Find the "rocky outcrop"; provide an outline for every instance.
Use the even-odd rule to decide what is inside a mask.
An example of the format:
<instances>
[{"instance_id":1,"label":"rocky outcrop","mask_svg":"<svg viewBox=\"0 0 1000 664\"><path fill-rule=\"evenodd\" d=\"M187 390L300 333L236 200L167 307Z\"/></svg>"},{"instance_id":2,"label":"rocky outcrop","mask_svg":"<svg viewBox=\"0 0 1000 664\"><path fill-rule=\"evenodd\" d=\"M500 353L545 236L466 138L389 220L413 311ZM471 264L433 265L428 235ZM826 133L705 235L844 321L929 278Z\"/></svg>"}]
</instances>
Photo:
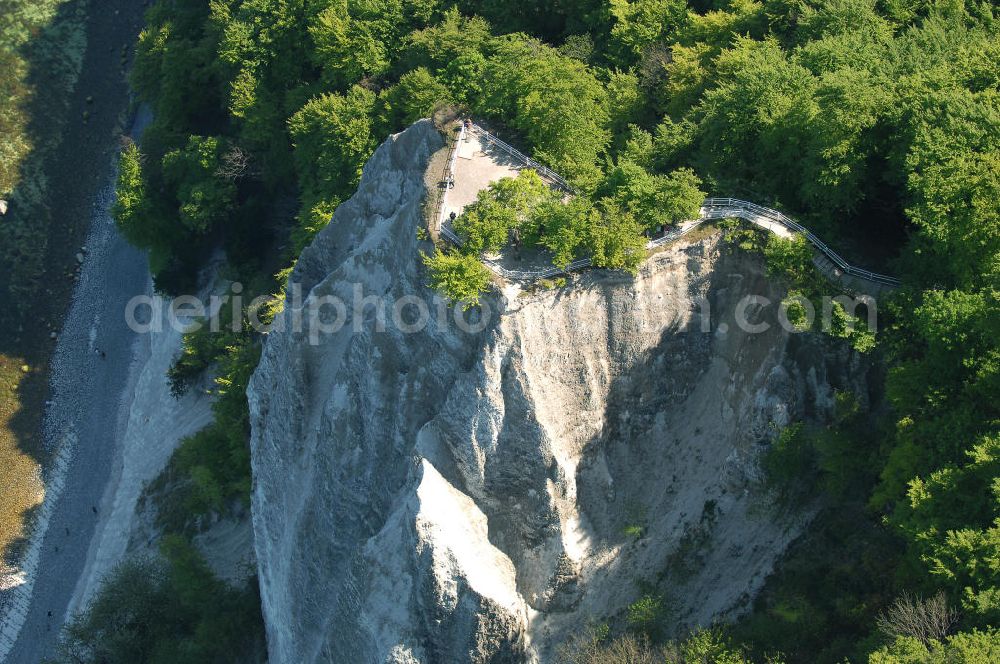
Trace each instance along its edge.
<instances>
[{"instance_id":1,"label":"rocky outcrop","mask_svg":"<svg viewBox=\"0 0 1000 664\"><path fill-rule=\"evenodd\" d=\"M866 395L863 364L851 351L814 336L790 334L777 325L753 334L735 325L734 313L749 294L780 300L782 294L750 256L729 252L716 234L682 241L649 258L636 277L592 270L562 289L529 294L508 288L460 326L427 289L419 255L425 164L443 142L429 122L421 122L383 144L366 167L358 190L302 255L291 281L302 285L303 302L296 302L293 289L251 382L254 537L272 663L325 662L549 662L558 643L590 621L613 621L650 586L664 596L676 629L733 616L743 610L808 516L774 511L755 477L757 454L793 419L830 417L835 388Z\"/></svg>"}]
</instances>

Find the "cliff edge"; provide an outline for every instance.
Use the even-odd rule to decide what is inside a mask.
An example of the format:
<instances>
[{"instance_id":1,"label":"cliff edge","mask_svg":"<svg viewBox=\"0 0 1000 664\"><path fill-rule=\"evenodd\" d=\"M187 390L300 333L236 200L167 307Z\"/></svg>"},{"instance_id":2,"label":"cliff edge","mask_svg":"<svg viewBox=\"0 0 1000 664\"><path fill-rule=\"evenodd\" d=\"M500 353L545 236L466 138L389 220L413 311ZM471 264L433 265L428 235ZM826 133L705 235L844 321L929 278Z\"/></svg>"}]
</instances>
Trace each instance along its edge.
<instances>
[{"instance_id":1,"label":"cliff edge","mask_svg":"<svg viewBox=\"0 0 1000 664\"><path fill-rule=\"evenodd\" d=\"M777 560L810 516L773 509L757 477L757 456L783 427L796 419L830 419L835 389L851 390L865 400L866 365L846 347L810 334L791 334L777 325L753 334L735 324L734 313L749 294L780 300L783 294L754 257L729 250L717 233L680 241L647 259L637 277L602 271L585 272L565 288L529 294L510 288L458 322L427 287L419 251L426 164L444 142L430 123L423 121L383 143L367 165L356 195L342 206L300 259L290 282L301 285L301 303L291 292L251 382L254 538L271 662L546 662L563 640L590 622L613 622L651 586L666 598L676 630L728 618L745 610Z\"/></svg>"}]
</instances>

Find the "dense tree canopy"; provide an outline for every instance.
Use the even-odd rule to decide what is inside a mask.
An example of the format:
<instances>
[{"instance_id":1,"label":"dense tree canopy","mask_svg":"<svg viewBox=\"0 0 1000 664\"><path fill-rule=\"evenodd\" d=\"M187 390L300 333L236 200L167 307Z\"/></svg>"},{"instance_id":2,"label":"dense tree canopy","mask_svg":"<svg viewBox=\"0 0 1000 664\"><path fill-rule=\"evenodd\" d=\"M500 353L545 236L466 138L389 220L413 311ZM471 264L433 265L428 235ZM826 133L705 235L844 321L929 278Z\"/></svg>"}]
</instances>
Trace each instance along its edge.
<instances>
[{"instance_id":1,"label":"dense tree canopy","mask_svg":"<svg viewBox=\"0 0 1000 664\"><path fill-rule=\"evenodd\" d=\"M224 221L227 215L234 207L236 191L235 185L220 174L224 145L218 138L192 135L188 139L187 145L182 148L170 151L163 158L162 165L165 182L177 193L177 215L184 228L194 234L203 234Z\"/></svg>"},{"instance_id":2,"label":"dense tree canopy","mask_svg":"<svg viewBox=\"0 0 1000 664\"><path fill-rule=\"evenodd\" d=\"M449 298L452 303L461 303L466 309L479 303L480 296L486 289L491 279L491 274L475 254L469 254L456 251L445 251L438 249L431 255L424 255L424 262L430 272L430 284Z\"/></svg>"},{"instance_id":3,"label":"dense tree canopy","mask_svg":"<svg viewBox=\"0 0 1000 664\"><path fill-rule=\"evenodd\" d=\"M120 565L112 574L92 603L69 623L59 644L55 664L103 663L118 664L185 662L192 664L251 660L264 638L259 616L259 599L253 586L238 590L215 578L195 548L178 537L169 537L161 544L166 562L150 559L130 559Z\"/></svg>"},{"instance_id":4,"label":"dense tree canopy","mask_svg":"<svg viewBox=\"0 0 1000 664\"><path fill-rule=\"evenodd\" d=\"M843 589L842 601L830 600L831 587L815 583L826 567L797 574L768 636L784 651L811 643L807 661L839 661L848 655L880 662L948 661L949 653L985 647L998 617L998 465L1000 370L1000 53L995 3L977 0L530 0L522 1L180 0L154 4L140 42L132 83L157 116L141 143L122 152L116 215L127 237L150 250L159 288L189 286L202 256L221 245L240 271L271 274L276 247L290 262L356 186L364 162L385 136L448 102L481 118L571 180L576 196L557 195L530 172L492 187L454 223L465 243L460 251L438 251L425 260L431 282L456 299L473 303L490 279L478 256L514 245L546 251L557 266L587 255L599 266L634 271L644 255L645 232L693 217L704 193L739 196L791 210L850 256L900 274L905 287L879 307L886 322L876 347L887 364L885 415L868 426L846 425L791 450L835 500L847 501L839 487L852 487L871 540L893 539L876 552L852 550L860 569L878 569L869 591ZM873 626L878 611L906 588L927 594L942 590L962 611L965 634L937 644L884 643ZM763 247L768 261L794 280L811 269L805 244L776 242ZM300 203L294 224L275 213L275 202L292 198ZM789 617L824 613L801 639L802 623ZM242 171L225 168L232 153L246 156ZM876 338L851 336L844 328L841 335L871 348ZM208 454L190 466L207 468L220 463ZM883 567L870 562L890 548Z\"/></svg>"},{"instance_id":5,"label":"dense tree canopy","mask_svg":"<svg viewBox=\"0 0 1000 664\"><path fill-rule=\"evenodd\" d=\"M933 641L929 644L924 644L920 640L910 637L901 637L890 645L880 649L869 657L869 664L983 664L1000 659L1000 635L993 631L985 632L973 631L969 633L961 633L948 638L945 642Z\"/></svg>"},{"instance_id":6,"label":"dense tree canopy","mask_svg":"<svg viewBox=\"0 0 1000 664\"><path fill-rule=\"evenodd\" d=\"M603 187L607 194L620 207L635 215L642 225L651 230L658 226L669 225L698 218L700 208L706 196L700 188L701 182L691 169L682 168L665 175L653 175L635 162L624 160L608 172Z\"/></svg>"}]
</instances>

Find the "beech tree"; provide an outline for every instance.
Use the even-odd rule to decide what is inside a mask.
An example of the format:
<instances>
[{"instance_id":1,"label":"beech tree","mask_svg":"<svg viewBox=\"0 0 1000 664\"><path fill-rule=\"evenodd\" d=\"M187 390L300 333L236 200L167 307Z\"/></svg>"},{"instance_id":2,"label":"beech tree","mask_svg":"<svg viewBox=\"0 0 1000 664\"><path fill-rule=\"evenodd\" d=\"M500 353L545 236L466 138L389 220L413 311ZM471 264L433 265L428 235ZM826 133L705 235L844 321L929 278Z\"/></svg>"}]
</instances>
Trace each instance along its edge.
<instances>
[{"instance_id":1,"label":"beech tree","mask_svg":"<svg viewBox=\"0 0 1000 664\"><path fill-rule=\"evenodd\" d=\"M485 89L479 108L484 114L508 116L515 127L523 133L540 159L568 177L592 184L599 175L597 160L610 143L608 96L607 91L582 62L561 55L556 50L533 41L512 37L497 43L495 53L487 62Z\"/></svg>"},{"instance_id":2,"label":"beech tree","mask_svg":"<svg viewBox=\"0 0 1000 664\"><path fill-rule=\"evenodd\" d=\"M430 117L435 107L449 99L450 94L447 88L436 80L426 68L420 67L402 76L396 86L391 89L388 95L394 120L393 125L397 127L405 127L422 118Z\"/></svg>"},{"instance_id":3,"label":"beech tree","mask_svg":"<svg viewBox=\"0 0 1000 664\"><path fill-rule=\"evenodd\" d=\"M464 310L479 305L480 297L487 289L491 280L491 273L482 263L476 255L453 251L435 250L434 255L423 254L423 261L429 272L429 278L431 286L448 297L452 304L462 303Z\"/></svg>"},{"instance_id":4,"label":"beech tree","mask_svg":"<svg viewBox=\"0 0 1000 664\"><path fill-rule=\"evenodd\" d=\"M514 178L503 178L480 192L475 202L467 207L454 223L455 231L464 239L463 252L479 255L484 252L495 253L504 247L514 234L518 234L523 223L534 223L531 219L536 208L555 195L532 169L524 169ZM530 229L527 234L533 236Z\"/></svg>"},{"instance_id":5,"label":"beech tree","mask_svg":"<svg viewBox=\"0 0 1000 664\"><path fill-rule=\"evenodd\" d=\"M354 86L345 94L325 94L310 100L289 120L288 125L294 147L294 156L305 196L311 201L344 196L356 186L364 163L376 146L373 115L376 99L374 93L360 86Z\"/></svg>"},{"instance_id":6,"label":"beech tree","mask_svg":"<svg viewBox=\"0 0 1000 664\"><path fill-rule=\"evenodd\" d=\"M587 197L575 197L566 203L556 200L550 201L540 206L535 215L537 242L552 252L554 265L560 268L564 268L575 259L580 257L587 245L589 229L599 222L599 213Z\"/></svg>"},{"instance_id":7,"label":"beech tree","mask_svg":"<svg viewBox=\"0 0 1000 664\"><path fill-rule=\"evenodd\" d=\"M353 85L366 76L377 76L385 73L390 65L390 35L380 33L378 24L353 15L351 4L348 0L336 0L318 15L309 30L316 47L312 57L323 69L330 82L342 87Z\"/></svg>"},{"instance_id":8,"label":"beech tree","mask_svg":"<svg viewBox=\"0 0 1000 664\"><path fill-rule=\"evenodd\" d=\"M588 227L587 246L592 256L594 266L622 270L635 273L645 256L646 239L642 232L642 226L631 213L605 201L601 208L601 217Z\"/></svg>"},{"instance_id":9,"label":"beech tree","mask_svg":"<svg viewBox=\"0 0 1000 664\"><path fill-rule=\"evenodd\" d=\"M654 175L633 162L621 161L608 175L602 188L621 207L634 215L640 224L649 230L661 225L668 225L698 218L705 193L700 189L701 181L691 169L678 169L667 175Z\"/></svg>"},{"instance_id":10,"label":"beech tree","mask_svg":"<svg viewBox=\"0 0 1000 664\"><path fill-rule=\"evenodd\" d=\"M616 62L621 66L627 66L636 63L647 47L666 40L688 20L688 8L685 0L609 0L609 11L613 19L611 31L611 48L616 57Z\"/></svg>"},{"instance_id":11,"label":"beech tree","mask_svg":"<svg viewBox=\"0 0 1000 664\"><path fill-rule=\"evenodd\" d=\"M236 187L232 182L218 175L226 147L217 137L190 136L184 148L171 151L164 156L162 166L165 180L175 191L180 221L185 228L196 234L203 234L223 222L235 205Z\"/></svg>"}]
</instances>

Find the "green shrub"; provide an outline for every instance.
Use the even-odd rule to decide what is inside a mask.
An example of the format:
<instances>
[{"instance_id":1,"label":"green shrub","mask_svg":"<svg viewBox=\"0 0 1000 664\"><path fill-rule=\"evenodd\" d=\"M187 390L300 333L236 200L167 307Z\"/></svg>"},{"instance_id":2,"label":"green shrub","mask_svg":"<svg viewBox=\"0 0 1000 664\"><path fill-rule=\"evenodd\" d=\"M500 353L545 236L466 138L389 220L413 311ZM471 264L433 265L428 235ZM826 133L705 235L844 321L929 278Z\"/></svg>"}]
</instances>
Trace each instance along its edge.
<instances>
[{"instance_id":1,"label":"green shrub","mask_svg":"<svg viewBox=\"0 0 1000 664\"><path fill-rule=\"evenodd\" d=\"M659 633L665 614L662 598L654 595L645 595L629 606L627 610L627 622L632 629L642 632L650 636L655 636Z\"/></svg>"},{"instance_id":2,"label":"green shrub","mask_svg":"<svg viewBox=\"0 0 1000 664\"><path fill-rule=\"evenodd\" d=\"M600 221L593 224L588 228L587 246L591 253L594 267L623 270L635 274L639 265L646 257L646 239L642 232L642 227L633 214L606 204L601 211Z\"/></svg>"},{"instance_id":3,"label":"green shrub","mask_svg":"<svg viewBox=\"0 0 1000 664\"><path fill-rule=\"evenodd\" d=\"M645 530L644 526L640 524L627 524L622 530L623 534L627 537L638 539L644 534Z\"/></svg>"},{"instance_id":4,"label":"green shrub","mask_svg":"<svg viewBox=\"0 0 1000 664\"><path fill-rule=\"evenodd\" d=\"M487 289L491 281L491 272L473 255L468 255L454 251L446 252L436 249L433 255L423 254L423 261L429 271L430 285L443 294L453 303L462 303L465 310L479 304L480 297Z\"/></svg>"},{"instance_id":5,"label":"green shrub","mask_svg":"<svg viewBox=\"0 0 1000 664\"><path fill-rule=\"evenodd\" d=\"M1000 660L1000 632L994 629L983 631L974 630L949 636L944 642L932 640L928 645L913 637L899 637L892 643L871 654L868 659L868 664L985 664Z\"/></svg>"},{"instance_id":6,"label":"green shrub","mask_svg":"<svg viewBox=\"0 0 1000 664\"><path fill-rule=\"evenodd\" d=\"M807 284L815 280L815 269L812 260L814 254L812 246L805 237L797 234L790 239L771 233L768 237L763 249L764 256L769 274L786 277L791 283L798 285Z\"/></svg>"},{"instance_id":7,"label":"green shrub","mask_svg":"<svg viewBox=\"0 0 1000 664\"><path fill-rule=\"evenodd\" d=\"M165 664L172 662L191 664L242 664L256 657L263 649L263 630L256 579L250 579L242 590L236 590L214 577L204 561L192 545L179 537L167 535L161 543L162 559L131 558L120 564L105 578L92 602L65 627L52 664Z\"/></svg>"}]
</instances>

